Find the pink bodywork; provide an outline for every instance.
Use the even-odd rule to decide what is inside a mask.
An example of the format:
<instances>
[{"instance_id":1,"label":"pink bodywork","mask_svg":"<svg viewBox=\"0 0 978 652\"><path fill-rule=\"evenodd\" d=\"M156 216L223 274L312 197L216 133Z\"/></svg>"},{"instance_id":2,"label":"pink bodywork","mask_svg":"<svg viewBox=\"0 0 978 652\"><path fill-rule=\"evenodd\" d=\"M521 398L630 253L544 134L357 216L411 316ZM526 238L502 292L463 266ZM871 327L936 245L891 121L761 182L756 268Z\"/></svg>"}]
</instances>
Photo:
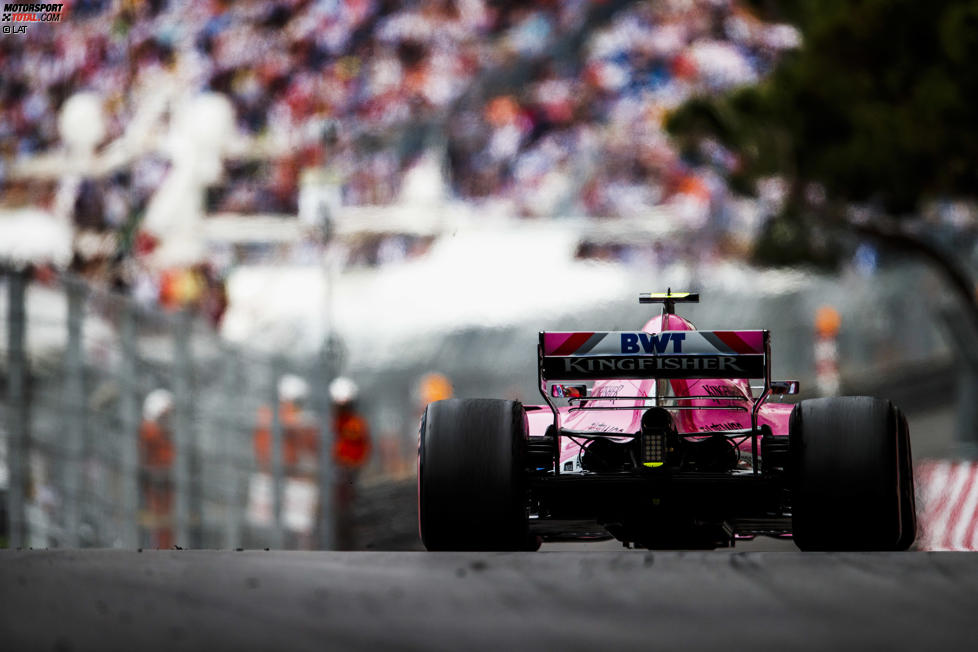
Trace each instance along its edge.
<instances>
[{"instance_id":1,"label":"pink bodywork","mask_svg":"<svg viewBox=\"0 0 978 652\"><path fill-rule=\"evenodd\" d=\"M616 432L633 433L639 431L641 418L644 411L643 402L622 400L601 403L610 406L636 406L635 410L580 411L570 412L568 407L559 408L562 428L612 433ZM670 381L676 396L707 395L719 397L714 399L691 400L685 405L720 406L738 405L750 408L752 395L748 380L707 379L697 380L676 379ZM680 433L708 433L714 430L726 430L751 427L750 410L710 409L700 410L676 411L676 426ZM655 379L639 380L603 380L595 382L591 394L595 396L654 396ZM768 425L775 436L787 436L789 418L793 405L767 402L760 407L758 414L758 425ZM553 414L548 406L526 406L530 437L543 436L553 421ZM678 315L666 315L667 323L663 325L663 316L655 316L641 330L652 334L664 331L696 330L692 324ZM561 443L560 465L577 457L581 450L579 443L563 436ZM740 445L741 450L748 453L752 450L749 436Z\"/></svg>"}]
</instances>

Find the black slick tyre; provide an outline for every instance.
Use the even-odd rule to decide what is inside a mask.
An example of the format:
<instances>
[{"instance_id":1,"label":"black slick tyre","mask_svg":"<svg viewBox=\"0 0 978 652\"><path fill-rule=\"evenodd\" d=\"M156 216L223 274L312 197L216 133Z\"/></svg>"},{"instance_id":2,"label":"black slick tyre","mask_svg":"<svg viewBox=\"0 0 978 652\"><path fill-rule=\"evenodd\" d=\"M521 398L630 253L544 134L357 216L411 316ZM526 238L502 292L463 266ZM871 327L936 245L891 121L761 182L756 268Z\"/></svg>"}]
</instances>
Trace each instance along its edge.
<instances>
[{"instance_id":1,"label":"black slick tyre","mask_svg":"<svg viewBox=\"0 0 978 652\"><path fill-rule=\"evenodd\" d=\"M419 448L418 491L419 529L422 542L428 550L521 550L527 547L528 538L524 462L527 434L526 416L521 404L514 401L490 399L449 399L429 404L422 419Z\"/></svg>"},{"instance_id":2,"label":"black slick tyre","mask_svg":"<svg viewBox=\"0 0 978 652\"><path fill-rule=\"evenodd\" d=\"M908 550L916 539L917 527L914 480L911 447L908 422L901 409L896 408L899 431L898 450L899 458L901 514L901 537L895 549L899 550Z\"/></svg>"},{"instance_id":3,"label":"black slick tyre","mask_svg":"<svg viewBox=\"0 0 978 652\"><path fill-rule=\"evenodd\" d=\"M792 524L795 543L803 550L891 550L906 549L914 539L913 489L908 430L901 414L889 401L870 397L835 397L801 401L794 409L790 421Z\"/></svg>"}]
</instances>

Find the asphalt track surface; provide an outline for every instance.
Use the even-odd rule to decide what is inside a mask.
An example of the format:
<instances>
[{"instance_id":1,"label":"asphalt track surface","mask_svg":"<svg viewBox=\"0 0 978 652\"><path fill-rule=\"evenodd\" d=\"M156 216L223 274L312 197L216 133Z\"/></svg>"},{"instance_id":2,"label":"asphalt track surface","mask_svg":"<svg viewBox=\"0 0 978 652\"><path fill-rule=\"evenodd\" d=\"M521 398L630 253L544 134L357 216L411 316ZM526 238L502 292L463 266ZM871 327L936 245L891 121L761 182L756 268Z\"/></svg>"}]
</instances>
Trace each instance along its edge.
<instances>
[{"instance_id":1,"label":"asphalt track surface","mask_svg":"<svg viewBox=\"0 0 978 652\"><path fill-rule=\"evenodd\" d=\"M802 553L564 552L473 554L400 552L130 551L0 551L0 650L446 650L743 649L811 650L975 649L978 637L978 554L962 553L806 554Z\"/></svg>"}]
</instances>

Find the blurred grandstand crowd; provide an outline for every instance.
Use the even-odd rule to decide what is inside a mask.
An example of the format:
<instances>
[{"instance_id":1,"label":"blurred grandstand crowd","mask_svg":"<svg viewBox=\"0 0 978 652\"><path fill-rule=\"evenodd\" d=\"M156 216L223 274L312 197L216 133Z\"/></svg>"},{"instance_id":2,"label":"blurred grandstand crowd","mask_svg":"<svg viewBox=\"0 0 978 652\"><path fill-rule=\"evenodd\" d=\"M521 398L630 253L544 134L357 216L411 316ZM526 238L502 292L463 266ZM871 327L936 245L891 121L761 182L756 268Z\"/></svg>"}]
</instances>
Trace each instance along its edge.
<instances>
[{"instance_id":1,"label":"blurred grandstand crowd","mask_svg":"<svg viewBox=\"0 0 978 652\"><path fill-rule=\"evenodd\" d=\"M27 36L5 35L0 42L0 178L4 205L51 205L56 185L37 184L10 174L15 164L59 147L58 109L74 92L93 91L101 97L108 117L102 150L128 138L149 104L210 89L229 96L235 111L240 145L228 159L224 179L207 192L207 212L296 214L302 170L324 166L340 179L345 205L388 204L397 201L402 178L427 147L444 152L450 192L460 199L501 202L512 214L529 216L586 215L598 217L637 216L665 203L683 228L718 227L726 189L716 169L737 166L736 158L717 144L708 144L697 162L684 161L665 135L662 122L669 111L694 94L715 92L754 82L766 74L783 51L799 46L799 33L790 26L764 23L736 0L662 0L638 2L608 0L534 1L434 0L404 3L379 0L200 0L76 0L60 25L34 27ZM169 168L166 156L145 142L131 161L103 177L83 180L72 209L76 224L89 230L125 230L134 225ZM516 84L485 83L501 71L524 71ZM609 20L593 20L602 10Z\"/></svg>"}]
</instances>

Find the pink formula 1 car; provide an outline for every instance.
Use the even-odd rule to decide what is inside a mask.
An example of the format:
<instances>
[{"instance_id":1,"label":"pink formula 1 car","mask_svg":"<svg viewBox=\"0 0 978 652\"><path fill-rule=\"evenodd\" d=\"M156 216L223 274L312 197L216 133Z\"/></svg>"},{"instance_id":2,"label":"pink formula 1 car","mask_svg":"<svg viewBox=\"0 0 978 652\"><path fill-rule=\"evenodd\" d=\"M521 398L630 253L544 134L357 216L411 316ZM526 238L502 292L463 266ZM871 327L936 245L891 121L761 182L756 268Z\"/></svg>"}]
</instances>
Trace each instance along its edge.
<instances>
[{"instance_id":1,"label":"pink formula 1 car","mask_svg":"<svg viewBox=\"0 0 978 652\"><path fill-rule=\"evenodd\" d=\"M430 403L421 422L418 485L420 535L428 550L522 550L538 548L541 541L590 540L613 537L627 544L651 548L714 548L759 535L793 538L803 550L905 550L914 542L916 526L909 432L904 414L888 400L865 397L821 398L789 404L770 402L771 396L798 393L797 381L771 381L771 348L769 331L699 331L675 312L675 303L698 301L698 294L670 293L640 296L641 303L663 303L662 314L650 320L640 332L540 332L537 372L544 406L494 399L452 399Z\"/></svg>"}]
</instances>

